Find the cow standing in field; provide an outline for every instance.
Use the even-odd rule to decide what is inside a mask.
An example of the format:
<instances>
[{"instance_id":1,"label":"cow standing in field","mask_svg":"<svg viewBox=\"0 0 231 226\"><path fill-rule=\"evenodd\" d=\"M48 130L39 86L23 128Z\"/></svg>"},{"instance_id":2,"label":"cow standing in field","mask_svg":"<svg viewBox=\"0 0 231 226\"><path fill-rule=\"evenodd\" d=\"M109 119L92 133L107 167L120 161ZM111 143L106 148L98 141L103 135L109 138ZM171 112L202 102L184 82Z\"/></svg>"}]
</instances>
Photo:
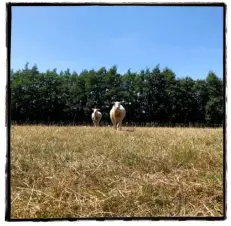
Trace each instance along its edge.
<instances>
[{"instance_id":1,"label":"cow standing in field","mask_svg":"<svg viewBox=\"0 0 231 226\"><path fill-rule=\"evenodd\" d=\"M99 123L102 117L102 114L99 110L101 109L93 108L92 107L93 112L91 116L92 118L93 123L95 127L100 125L99 124Z\"/></svg>"},{"instance_id":2,"label":"cow standing in field","mask_svg":"<svg viewBox=\"0 0 231 226\"><path fill-rule=\"evenodd\" d=\"M115 130L117 126L117 130L121 130L122 122L122 121L125 117L126 115L126 111L124 107L122 106L120 102L116 101L113 106L111 110L110 111L110 117L113 124L113 128L114 126Z\"/></svg>"}]
</instances>

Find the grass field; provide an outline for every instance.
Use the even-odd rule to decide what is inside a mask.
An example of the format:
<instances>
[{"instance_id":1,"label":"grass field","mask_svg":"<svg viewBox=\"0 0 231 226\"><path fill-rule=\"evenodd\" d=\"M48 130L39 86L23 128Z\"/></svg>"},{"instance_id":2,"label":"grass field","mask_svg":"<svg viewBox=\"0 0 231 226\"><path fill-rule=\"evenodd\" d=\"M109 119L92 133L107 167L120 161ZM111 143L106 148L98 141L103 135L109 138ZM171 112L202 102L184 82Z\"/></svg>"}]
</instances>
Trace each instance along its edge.
<instances>
[{"instance_id":1,"label":"grass field","mask_svg":"<svg viewBox=\"0 0 231 226\"><path fill-rule=\"evenodd\" d=\"M222 129L182 128L127 128L123 127L120 133L111 128L105 127L96 128L92 127L77 127L11 126L11 218L38 218L69 217L124 217L133 216L137 217L164 216L223 216L223 160Z\"/></svg>"}]
</instances>

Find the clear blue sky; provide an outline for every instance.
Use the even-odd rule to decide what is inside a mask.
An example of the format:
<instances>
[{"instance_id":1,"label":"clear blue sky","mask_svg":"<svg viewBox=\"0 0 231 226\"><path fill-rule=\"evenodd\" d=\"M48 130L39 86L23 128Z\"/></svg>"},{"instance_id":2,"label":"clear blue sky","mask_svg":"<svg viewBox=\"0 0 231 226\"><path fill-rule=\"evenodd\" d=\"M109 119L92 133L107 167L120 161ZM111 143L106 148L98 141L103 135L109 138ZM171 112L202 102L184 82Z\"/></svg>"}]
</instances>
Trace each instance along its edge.
<instances>
[{"instance_id":1,"label":"clear blue sky","mask_svg":"<svg viewBox=\"0 0 231 226\"><path fill-rule=\"evenodd\" d=\"M37 64L40 71L57 68L58 72L68 68L79 73L84 69L98 69L103 66L108 68L114 65L118 65L118 71L122 73L127 71L129 68L133 71L139 71L147 67L152 68L159 64L161 68L166 66L170 68L175 72L177 77L182 77L189 76L194 79L206 77L209 70L213 70L219 77L223 77L223 11L222 7L169 7L107 6L79 6L61 7L57 6L51 7L46 6L42 7L13 7L12 12L12 36L11 59L11 67L15 70L24 68L26 61L30 62L29 67Z\"/></svg>"}]
</instances>

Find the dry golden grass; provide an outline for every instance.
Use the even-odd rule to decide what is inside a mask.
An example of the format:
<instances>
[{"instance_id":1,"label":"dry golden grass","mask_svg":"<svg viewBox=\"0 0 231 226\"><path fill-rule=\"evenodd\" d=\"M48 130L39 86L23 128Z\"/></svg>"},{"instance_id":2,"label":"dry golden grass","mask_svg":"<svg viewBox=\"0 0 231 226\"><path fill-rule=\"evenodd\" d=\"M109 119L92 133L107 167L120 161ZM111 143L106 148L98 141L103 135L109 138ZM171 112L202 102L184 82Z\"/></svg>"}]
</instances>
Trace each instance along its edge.
<instances>
[{"instance_id":1,"label":"dry golden grass","mask_svg":"<svg viewBox=\"0 0 231 226\"><path fill-rule=\"evenodd\" d=\"M112 217L189 216L223 216L223 160L222 129L172 128L137 128L133 130L123 127L120 133L111 128L77 127L13 126L11 130L11 219L26 218L84 217Z\"/></svg>"}]
</instances>

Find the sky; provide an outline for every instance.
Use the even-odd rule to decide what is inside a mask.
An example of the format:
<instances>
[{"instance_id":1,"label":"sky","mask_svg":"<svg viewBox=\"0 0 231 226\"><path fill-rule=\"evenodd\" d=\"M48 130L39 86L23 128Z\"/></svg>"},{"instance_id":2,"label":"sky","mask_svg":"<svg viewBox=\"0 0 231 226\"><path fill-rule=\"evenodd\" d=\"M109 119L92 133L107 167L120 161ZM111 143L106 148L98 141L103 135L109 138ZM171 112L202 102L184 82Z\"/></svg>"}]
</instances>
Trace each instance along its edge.
<instances>
[{"instance_id":1,"label":"sky","mask_svg":"<svg viewBox=\"0 0 231 226\"><path fill-rule=\"evenodd\" d=\"M69 69L78 73L85 69L89 70L93 69L97 70L102 67L109 68L116 64L119 73L125 73L129 68L133 72L138 72L143 69L149 68L152 69L159 63L161 69L167 67L173 70L177 77L184 77L188 76L194 79L204 79L210 70L214 71L220 78L223 76L223 7L200 7L144 6L42 6L22 7L14 6L12 10L11 64L13 70L23 69L26 62L29 62L29 68L36 64L40 72L57 68L57 71Z\"/></svg>"}]
</instances>

